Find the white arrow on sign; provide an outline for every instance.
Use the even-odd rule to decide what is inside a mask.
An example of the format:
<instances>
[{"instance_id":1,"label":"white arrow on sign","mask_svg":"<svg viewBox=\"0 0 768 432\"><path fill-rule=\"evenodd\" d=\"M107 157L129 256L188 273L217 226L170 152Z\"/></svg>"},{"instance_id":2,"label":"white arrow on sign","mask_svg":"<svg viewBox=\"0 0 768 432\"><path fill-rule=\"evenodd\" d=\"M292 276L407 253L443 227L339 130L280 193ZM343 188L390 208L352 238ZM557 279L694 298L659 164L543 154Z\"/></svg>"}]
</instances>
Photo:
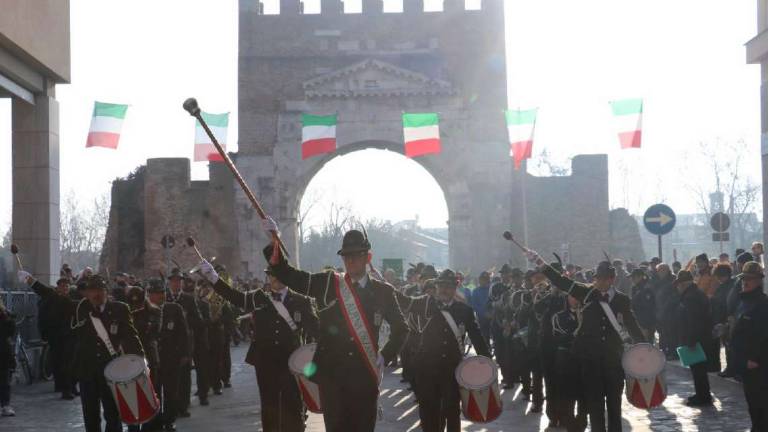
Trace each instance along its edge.
<instances>
[{"instance_id":1,"label":"white arrow on sign","mask_svg":"<svg viewBox=\"0 0 768 432\"><path fill-rule=\"evenodd\" d=\"M669 223L674 219L667 214L659 212L659 216L655 217L647 217L644 221L651 223L657 223L662 227Z\"/></svg>"}]
</instances>

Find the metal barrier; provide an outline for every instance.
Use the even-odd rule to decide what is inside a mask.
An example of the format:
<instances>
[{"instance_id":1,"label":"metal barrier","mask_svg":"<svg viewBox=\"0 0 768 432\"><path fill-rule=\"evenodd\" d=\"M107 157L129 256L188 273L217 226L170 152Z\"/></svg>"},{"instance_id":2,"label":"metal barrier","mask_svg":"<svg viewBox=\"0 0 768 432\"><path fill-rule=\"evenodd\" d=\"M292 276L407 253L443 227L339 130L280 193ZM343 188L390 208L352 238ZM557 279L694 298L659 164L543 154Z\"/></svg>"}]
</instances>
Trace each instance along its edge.
<instances>
[{"instance_id":1,"label":"metal barrier","mask_svg":"<svg viewBox=\"0 0 768 432\"><path fill-rule=\"evenodd\" d=\"M12 313L16 315L16 321L19 321L22 317L31 315L35 317L25 321L19 328L23 340L28 343L33 343L40 340L37 318L38 302L39 298L33 291L0 291L0 297L8 310Z\"/></svg>"}]
</instances>

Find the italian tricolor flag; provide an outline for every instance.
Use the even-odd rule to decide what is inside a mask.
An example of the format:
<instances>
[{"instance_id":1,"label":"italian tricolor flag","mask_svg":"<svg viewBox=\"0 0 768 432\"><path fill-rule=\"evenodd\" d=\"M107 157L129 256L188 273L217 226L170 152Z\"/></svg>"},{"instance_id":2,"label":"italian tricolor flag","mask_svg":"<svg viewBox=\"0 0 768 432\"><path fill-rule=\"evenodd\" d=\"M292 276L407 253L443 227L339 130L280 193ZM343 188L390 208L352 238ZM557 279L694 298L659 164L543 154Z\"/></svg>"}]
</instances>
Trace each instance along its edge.
<instances>
[{"instance_id":1,"label":"italian tricolor flag","mask_svg":"<svg viewBox=\"0 0 768 432\"><path fill-rule=\"evenodd\" d=\"M195 120L195 134L194 161L211 161L218 162L223 161L223 157L219 154L210 138L198 120ZM216 139L225 151L226 145L229 113L215 114L201 112L201 116L206 123Z\"/></svg>"},{"instance_id":2,"label":"italian tricolor flag","mask_svg":"<svg viewBox=\"0 0 768 432\"><path fill-rule=\"evenodd\" d=\"M117 149L123 123L129 105L126 105L100 102L96 101L94 107L93 115L87 140L86 147L101 147Z\"/></svg>"},{"instance_id":3,"label":"italian tricolor flag","mask_svg":"<svg viewBox=\"0 0 768 432\"><path fill-rule=\"evenodd\" d=\"M505 112L506 121L510 143L510 154L514 159L515 169L519 169L523 160L531 158L537 110L534 109L530 110L509 110Z\"/></svg>"},{"instance_id":4,"label":"italian tricolor flag","mask_svg":"<svg viewBox=\"0 0 768 432\"><path fill-rule=\"evenodd\" d=\"M625 99L611 102L611 104L622 149L637 148L641 148L642 121L643 99Z\"/></svg>"},{"instance_id":5,"label":"italian tricolor flag","mask_svg":"<svg viewBox=\"0 0 768 432\"><path fill-rule=\"evenodd\" d=\"M439 119L437 113L403 113L403 118L405 151L405 155L411 158L423 155L435 153L440 153L441 149L439 127Z\"/></svg>"},{"instance_id":6,"label":"italian tricolor flag","mask_svg":"<svg viewBox=\"0 0 768 432\"><path fill-rule=\"evenodd\" d=\"M328 153L333 153L336 149L336 137L337 115L320 115L302 114L302 160L315 156Z\"/></svg>"}]
</instances>

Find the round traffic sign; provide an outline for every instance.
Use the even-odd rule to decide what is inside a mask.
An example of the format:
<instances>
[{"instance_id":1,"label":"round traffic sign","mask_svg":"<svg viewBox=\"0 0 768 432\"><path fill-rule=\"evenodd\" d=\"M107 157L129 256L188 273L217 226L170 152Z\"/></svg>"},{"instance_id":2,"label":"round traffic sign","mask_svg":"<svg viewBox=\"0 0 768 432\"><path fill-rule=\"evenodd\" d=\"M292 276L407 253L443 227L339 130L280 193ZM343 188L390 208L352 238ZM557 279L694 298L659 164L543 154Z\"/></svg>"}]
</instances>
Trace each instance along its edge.
<instances>
[{"instance_id":1,"label":"round traffic sign","mask_svg":"<svg viewBox=\"0 0 768 432\"><path fill-rule=\"evenodd\" d=\"M655 204L647 209L643 217L643 221L646 228L649 232L655 235L665 235L672 231L676 222L676 216L674 211L669 206L662 204Z\"/></svg>"},{"instance_id":2,"label":"round traffic sign","mask_svg":"<svg viewBox=\"0 0 768 432\"><path fill-rule=\"evenodd\" d=\"M730 219L727 214L721 212L713 214L710 223L713 230L718 233L727 231L730 226Z\"/></svg>"}]
</instances>

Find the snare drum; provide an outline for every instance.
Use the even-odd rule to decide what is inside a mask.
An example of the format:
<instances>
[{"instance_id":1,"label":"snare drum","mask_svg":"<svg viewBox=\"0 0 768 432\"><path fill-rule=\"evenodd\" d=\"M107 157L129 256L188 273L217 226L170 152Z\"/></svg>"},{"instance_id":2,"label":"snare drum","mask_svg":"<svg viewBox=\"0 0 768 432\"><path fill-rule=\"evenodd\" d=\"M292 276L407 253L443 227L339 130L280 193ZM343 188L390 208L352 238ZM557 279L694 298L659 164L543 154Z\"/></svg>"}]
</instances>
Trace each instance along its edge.
<instances>
[{"instance_id":1,"label":"snare drum","mask_svg":"<svg viewBox=\"0 0 768 432\"><path fill-rule=\"evenodd\" d=\"M146 361L143 357L133 354L120 356L114 359L105 367L104 374L119 411L122 422L129 425L143 424L150 420L159 412L160 404L152 383Z\"/></svg>"},{"instance_id":2,"label":"snare drum","mask_svg":"<svg viewBox=\"0 0 768 432\"><path fill-rule=\"evenodd\" d=\"M634 406L639 408L648 409L660 406L666 398L667 388L664 373L666 359L663 352L650 344L646 343L638 343L626 350L622 358L622 365L625 373L626 381L625 393L628 401Z\"/></svg>"},{"instance_id":3,"label":"snare drum","mask_svg":"<svg viewBox=\"0 0 768 432\"><path fill-rule=\"evenodd\" d=\"M322 414L322 407L320 402L319 389L318 385L308 379L316 372L316 367L313 361L314 354L316 350L316 343L310 343L302 346L296 349L289 358L288 363L289 369L296 379L304 403L307 409L314 413Z\"/></svg>"},{"instance_id":4,"label":"snare drum","mask_svg":"<svg viewBox=\"0 0 768 432\"><path fill-rule=\"evenodd\" d=\"M455 376L460 390L462 412L467 419L474 422L483 423L491 422L500 416L502 411L502 401L498 381L498 368L492 360L483 356L471 356L464 359L455 370Z\"/></svg>"}]
</instances>

